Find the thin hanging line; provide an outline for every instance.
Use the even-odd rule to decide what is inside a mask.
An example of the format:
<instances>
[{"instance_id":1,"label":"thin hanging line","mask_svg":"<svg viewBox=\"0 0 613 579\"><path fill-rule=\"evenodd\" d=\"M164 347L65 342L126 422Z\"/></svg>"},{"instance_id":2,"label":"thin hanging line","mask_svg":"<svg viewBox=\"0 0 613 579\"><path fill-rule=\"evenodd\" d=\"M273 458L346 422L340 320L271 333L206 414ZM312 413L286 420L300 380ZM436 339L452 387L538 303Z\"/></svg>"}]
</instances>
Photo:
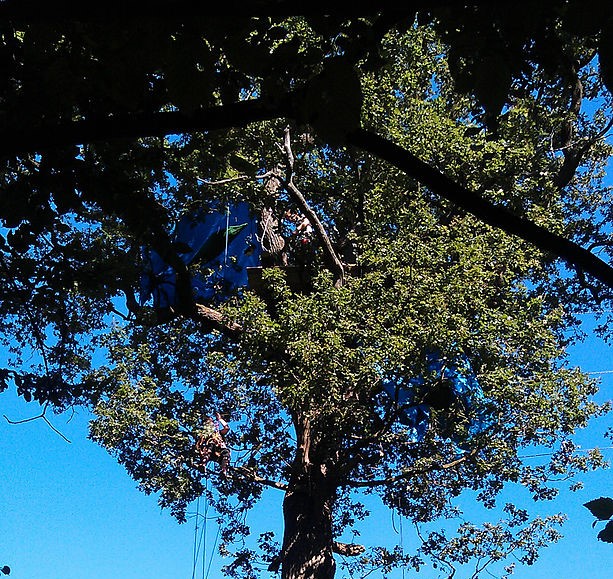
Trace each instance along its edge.
<instances>
[{"instance_id":1,"label":"thin hanging line","mask_svg":"<svg viewBox=\"0 0 613 579\"><path fill-rule=\"evenodd\" d=\"M196 569L198 561L200 557L201 548L202 550L202 577L204 578L204 574L206 555L206 534L208 507L208 502L205 497L204 509L204 513L201 513L200 504L200 495L197 499L196 514L196 521L194 537L193 560L193 564L192 579L197 579ZM202 524L200 527L200 535L198 538L199 522L202 518ZM205 489L208 490L208 479L207 477Z\"/></svg>"},{"instance_id":2,"label":"thin hanging line","mask_svg":"<svg viewBox=\"0 0 613 579\"><path fill-rule=\"evenodd\" d=\"M213 546L211 550L208 566L206 573L206 575L203 575L203 579L208 579L210 572L213 558L215 551L215 550L220 533L220 528L219 521L217 521L217 526L218 524L215 540Z\"/></svg>"},{"instance_id":3,"label":"thin hanging line","mask_svg":"<svg viewBox=\"0 0 613 579\"><path fill-rule=\"evenodd\" d=\"M400 510L401 504L401 499L399 494L398 499L398 506L399 524L400 546L401 550L401 554L404 558L404 546L403 533L402 514ZM402 565L402 579L405 579L405 566L403 560Z\"/></svg>"},{"instance_id":4,"label":"thin hanging line","mask_svg":"<svg viewBox=\"0 0 613 579\"><path fill-rule=\"evenodd\" d=\"M198 531L199 527L198 526L200 514L200 497L198 497L197 500L195 520L196 520L195 527L194 535L193 556L193 560L192 579L195 579L196 567L197 560L198 554Z\"/></svg>"},{"instance_id":5,"label":"thin hanging line","mask_svg":"<svg viewBox=\"0 0 613 579\"><path fill-rule=\"evenodd\" d=\"M224 268L226 267L227 263L227 262L229 235L230 210L229 205L228 203L227 207L226 216L226 228L225 243L224 264Z\"/></svg>"},{"instance_id":6,"label":"thin hanging line","mask_svg":"<svg viewBox=\"0 0 613 579\"><path fill-rule=\"evenodd\" d=\"M209 505L208 501L205 495L205 503L203 519L204 519L203 527L203 531L201 539L202 543L202 578L204 579L205 575L206 548L207 525L208 509ZM208 492L208 477L206 480L206 489Z\"/></svg>"}]
</instances>

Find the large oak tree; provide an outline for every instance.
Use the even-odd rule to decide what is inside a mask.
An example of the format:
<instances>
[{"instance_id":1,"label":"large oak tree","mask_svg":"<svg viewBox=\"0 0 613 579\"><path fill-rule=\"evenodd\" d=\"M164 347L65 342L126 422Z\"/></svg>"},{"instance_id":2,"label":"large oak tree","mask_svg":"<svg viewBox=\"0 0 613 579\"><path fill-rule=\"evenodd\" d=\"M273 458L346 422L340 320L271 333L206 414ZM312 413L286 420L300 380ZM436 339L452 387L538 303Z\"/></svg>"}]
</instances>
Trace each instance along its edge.
<instances>
[{"instance_id":1,"label":"large oak tree","mask_svg":"<svg viewBox=\"0 0 613 579\"><path fill-rule=\"evenodd\" d=\"M12 365L0 371L0 386L14 385L21 396L57 411L82 403L96 414L91 436L114 453L146 492L160 493L160 501L182 520L188 503L204 493L225 519L222 537L225 550L249 531L243 517L268 486L284 491L284 537L279 545L264 533L260 553L239 549L226 573L251 576L258 556L285 578L334 576L338 552L351 572L402 565L420 568L429 557L452 568L472 558L494 562L513 552L529 564L554 533L555 521L529 520L524 510L508 505L506 522L480 529L466 522L452 538L432 533L416 553L369 551L337 541L364 516L356 492L378 493L385 505L420 524L453 514L453 498L469 488L489 507L507 482L523 483L539 500L556 496L550 480L598 465L599 455L577 456L569 437L600 409L590 401L596 385L563 363L579 308L606 303L613 281L606 224L612 207L602 180L610 149L604 140L611 125L611 15L597 3L550 1L530 8L530 19L513 4L413 2L399 12L383 4L359 17L321 16L316 2L300 17L284 2L228 3L225 14L210 16L188 2L151 6L145 14L141 3L83 14L71 3L58 2L54 14L27 12L28 2L3 2L1 111L3 191L0 195L0 305L5 343L13 355ZM173 224L196 208L246 201L260 217L265 261L259 282L220 306L196 301L191 291L195 271L186 265L172 236ZM232 423L233 461L228 481L199 466L195 443L206 416L219 409ZM156 251L174 272L177 300L162 312L138 299L144 247ZM400 420L402 409L381 389L384 379L420 380L411 387L430 415L423 437ZM453 397L429 364L434 354L449 367L466 358L484 392L477 401ZM283 227L286 208L305 212L315 229L310 245L300 253ZM537 466L520 461L519 450L535 444L552 448L550 459Z\"/></svg>"}]
</instances>

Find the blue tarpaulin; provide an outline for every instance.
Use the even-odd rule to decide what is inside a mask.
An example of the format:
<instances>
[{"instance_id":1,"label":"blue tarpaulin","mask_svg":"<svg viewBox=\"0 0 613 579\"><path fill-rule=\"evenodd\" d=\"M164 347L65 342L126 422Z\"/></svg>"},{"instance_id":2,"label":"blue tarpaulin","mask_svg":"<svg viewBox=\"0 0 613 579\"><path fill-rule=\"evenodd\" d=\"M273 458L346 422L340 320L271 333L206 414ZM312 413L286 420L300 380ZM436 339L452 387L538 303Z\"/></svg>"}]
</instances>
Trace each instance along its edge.
<instances>
[{"instance_id":1,"label":"blue tarpaulin","mask_svg":"<svg viewBox=\"0 0 613 579\"><path fill-rule=\"evenodd\" d=\"M409 428L409 437L415 442L422 440L428 428L430 420L430 411L434 404L428 401L428 395L435 385L444 383L449 390L448 395L451 401L461 403L469 417L468 438L472 437L488 428L492 422L486 411L484 393L465 355L458 355L452 363L437 354L431 353L426 358L426 374L412 379L407 379L394 374L386 376L382 381L383 390L395 401L399 410L399 422Z\"/></svg>"},{"instance_id":2,"label":"blue tarpaulin","mask_svg":"<svg viewBox=\"0 0 613 579\"><path fill-rule=\"evenodd\" d=\"M262 247L257 240L257 223L247 203L240 203L229 206L223 211L200 211L186 215L177 223L173 236L174 245L183 262L193 271L191 283L194 299L201 303L219 303L228 299L239 289L248 286L247 267L258 266ZM146 270L141 279L140 301L143 305L152 297L154 308L167 308L176 304L176 279L174 270L152 249L144 249L144 258Z\"/></svg>"}]
</instances>

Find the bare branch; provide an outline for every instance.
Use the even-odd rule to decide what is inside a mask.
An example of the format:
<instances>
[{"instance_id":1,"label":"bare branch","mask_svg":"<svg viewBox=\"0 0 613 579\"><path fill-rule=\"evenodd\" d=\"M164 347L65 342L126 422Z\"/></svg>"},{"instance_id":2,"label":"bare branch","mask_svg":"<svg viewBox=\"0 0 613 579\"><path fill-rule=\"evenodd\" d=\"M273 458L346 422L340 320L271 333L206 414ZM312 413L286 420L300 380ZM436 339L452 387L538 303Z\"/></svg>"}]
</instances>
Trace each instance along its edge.
<instances>
[{"instance_id":1,"label":"bare branch","mask_svg":"<svg viewBox=\"0 0 613 579\"><path fill-rule=\"evenodd\" d=\"M201 178L197 176L197 180L204 184L214 186L227 184L242 181L255 179L255 177L246 175L240 175L238 176L224 179L213 181L208 181Z\"/></svg>"},{"instance_id":2,"label":"bare branch","mask_svg":"<svg viewBox=\"0 0 613 579\"><path fill-rule=\"evenodd\" d=\"M252 180L261 180L268 179L275 175L275 171L269 171L262 174L250 175L242 174L235 177L228 178L214 181L210 181L203 179L199 177L196 177L197 180L206 185L216 186L219 185L227 184L239 181Z\"/></svg>"},{"instance_id":3,"label":"bare branch","mask_svg":"<svg viewBox=\"0 0 613 579\"><path fill-rule=\"evenodd\" d=\"M236 339L242 334L244 330L242 326L225 318L221 313L209 307L202 304L196 303L194 312L189 317L194 320L219 331L231 338Z\"/></svg>"},{"instance_id":4,"label":"bare branch","mask_svg":"<svg viewBox=\"0 0 613 579\"><path fill-rule=\"evenodd\" d=\"M17 425L24 424L38 420L42 419L50 428L64 440L71 445L71 441L52 424L46 416L46 412L48 407L48 403L45 403L43 410L40 414L35 416L20 420L15 421L8 418L7 415L3 415L3 416L7 422L12 425Z\"/></svg>"},{"instance_id":5,"label":"bare branch","mask_svg":"<svg viewBox=\"0 0 613 579\"><path fill-rule=\"evenodd\" d=\"M278 481L270 479L263 478L257 475L254 470L250 469L246 467L234 467L234 471L238 473L242 474L247 478L259 484L280 490L287 491L288 489L287 485Z\"/></svg>"},{"instance_id":6,"label":"bare branch","mask_svg":"<svg viewBox=\"0 0 613 579\"><path fill-rule=\"evenodd\" d=\"M282 148L285 154L287 167L287 182L292 183L293 181L293 175L294 163L295 159L292 151L291 144L291 140L290 127L286 126L284 133L284 139Z\"/></svg>"},{"instance_id":7,"label":"bare branch","mask_svg":"<svg viewBox=\"0 0 613 579\"><path fill-rule=\"evenodd\" d=\"M303 195L293 182L293 171L294 157L291 149L290 134L289 127L286 127L284 134L284 144L283 149L286 155L287 177L284 179L277 175L274 175L281 183L294 200L311 223L318 240L324 251L329 268L335 277L335 286L339 287L343 284L344 278L344 269L342 263L336 254L328 235L317 215L310 206Z\"/></svg>"}]
</instances>

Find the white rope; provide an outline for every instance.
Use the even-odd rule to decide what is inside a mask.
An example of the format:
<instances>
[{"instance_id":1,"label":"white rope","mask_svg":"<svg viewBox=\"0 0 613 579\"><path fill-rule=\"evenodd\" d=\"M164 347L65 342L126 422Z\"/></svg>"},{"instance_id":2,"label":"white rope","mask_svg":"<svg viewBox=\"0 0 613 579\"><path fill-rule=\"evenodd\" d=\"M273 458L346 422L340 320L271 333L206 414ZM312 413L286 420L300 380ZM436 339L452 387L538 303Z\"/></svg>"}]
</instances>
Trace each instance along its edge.
<instances>
[{"instance_id":1,"label":"white rope","mask_svg":"<svg viewBox=\"0 0 613 579\"><path fill-rule=\"evenodd\" d=\"M264 251L270 251L270 248L266 248L264 244L266 237L268 233L269 223L272 224L273 220L272 212L267 212L266 220L263 226L263 230L261 238L257 236L257 232L255 236L256 239L261 246Z\"/></svg>"}]
</instances>

